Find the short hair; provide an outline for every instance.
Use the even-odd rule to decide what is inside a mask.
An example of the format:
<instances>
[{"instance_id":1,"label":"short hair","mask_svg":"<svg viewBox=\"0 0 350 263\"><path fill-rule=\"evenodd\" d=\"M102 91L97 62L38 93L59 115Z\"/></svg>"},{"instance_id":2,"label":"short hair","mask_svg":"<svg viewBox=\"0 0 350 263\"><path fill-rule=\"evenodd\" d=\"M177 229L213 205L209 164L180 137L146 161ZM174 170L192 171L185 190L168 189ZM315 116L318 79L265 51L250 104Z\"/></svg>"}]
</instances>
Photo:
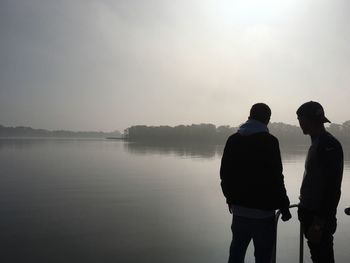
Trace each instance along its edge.
<instances>
[{"instance_id":1,"label":"short hair","mask_svg":"<svg viewBox=\"0 0 350 263\"><path fill-rule=\"evenodd\" d=\"M267 105L264 103L257 103L253 105L250 110L250 114L249 119L252 119L260 121L265 123L269 121L271 116L271 110L268 105Z\"/></svg>"}]
</instances>

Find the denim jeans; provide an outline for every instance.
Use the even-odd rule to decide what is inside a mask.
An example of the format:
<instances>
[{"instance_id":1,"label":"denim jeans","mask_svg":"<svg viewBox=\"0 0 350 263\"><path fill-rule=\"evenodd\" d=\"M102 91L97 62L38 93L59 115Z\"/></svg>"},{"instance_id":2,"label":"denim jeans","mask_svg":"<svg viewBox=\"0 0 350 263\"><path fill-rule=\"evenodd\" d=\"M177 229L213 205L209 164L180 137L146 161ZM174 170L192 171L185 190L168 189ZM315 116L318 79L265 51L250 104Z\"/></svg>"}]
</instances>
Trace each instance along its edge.
<instances>
[{"instance_id":1,"label":"denim jeans","mask_svg":"<svg viewBox=\"0 0 350 263\"><path fill-rule=\"evenodd\" d=\"M272 255L273 247L275 236L275 231L274 216L270 217L261 219L255 219L242 217L233 215L232 225L231 227L233 236L230 248L229 263L244 263L244 260L247 248L251 240L253 240L255 261L257 263L270 263Z\"/></svg>"}]
</instances>

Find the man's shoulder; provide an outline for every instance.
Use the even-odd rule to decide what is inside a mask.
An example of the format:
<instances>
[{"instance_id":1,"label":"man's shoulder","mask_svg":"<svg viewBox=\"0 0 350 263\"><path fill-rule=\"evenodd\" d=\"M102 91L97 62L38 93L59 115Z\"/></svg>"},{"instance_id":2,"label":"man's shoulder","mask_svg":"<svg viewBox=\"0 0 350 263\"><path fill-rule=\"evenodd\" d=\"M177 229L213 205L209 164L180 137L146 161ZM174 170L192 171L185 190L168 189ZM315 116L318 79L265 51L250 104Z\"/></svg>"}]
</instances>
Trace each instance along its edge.
<instances>
[{"instance_id":1,"label":"man's shoulder","mask_svg":"<svg viewBox=\"0 0 350 263\"><path fill-rule=\"evenodd\" d=\"M262 133L258 133L257 132L256 137L267 142L276 144L277 143L278 145L278 139L273 135L267 132L260 132Z\"/></svg>"},{"instance_id":2,"label":"man's shoulder","mask_svg":"<svg viewBox=\"0 0 350 263\"><path fill-rule=\"evenodd\" d=\"M342 151L342 147L340 142L339 142L337 138L334 137L331 133L327 132L326 131L319 139L319 146L321 150L330 151Z\"/></svg>"},{"instance_id":3,"label":"man's shoulder","mask_svg":"<svg viewBox=\"0 0 350 263\"><path fill-rule=\"evenodd\" d=\"M228 138L228 141L247 140L256 140L265 141L273 143L278 143L278 139L273 135L267 132L261 132L249 135L242 135L237 132L233 134Z\"/></svg>"},{"instance_id":4,"label":"man's shoulder","mask_svg":"<svg viewBox=\"0 0 350 263\"><path fill-rule=\"evenodd\" d=\"M269 133L267 133L269 139L273 141L278 143L278 141L277 137L276 137L273 135Z\"/></svg>"},{"instance_id":5,"label":"man's shoulder","mask_svg":"<svg viewBox=\"0 0 350 263\"><path fill-rule=\"evenodd\" d=\"M321 136L320 137L320 143L322 143L324 145L332 145L341 147L341 144L336 137L334 137L331 133L327 132L326 132Z\"/></svg>"}]
</instances>

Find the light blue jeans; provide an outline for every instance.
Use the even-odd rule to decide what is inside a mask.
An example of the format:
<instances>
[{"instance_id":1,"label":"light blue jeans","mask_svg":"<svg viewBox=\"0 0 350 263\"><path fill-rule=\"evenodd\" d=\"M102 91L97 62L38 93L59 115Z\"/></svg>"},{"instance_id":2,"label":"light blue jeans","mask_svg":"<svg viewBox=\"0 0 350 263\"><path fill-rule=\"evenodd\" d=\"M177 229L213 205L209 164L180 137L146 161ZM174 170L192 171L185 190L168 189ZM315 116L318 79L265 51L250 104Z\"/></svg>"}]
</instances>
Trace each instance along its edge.
<instances>
[{"instance_id":1,"label":"light blue jeans","mask_svg":"<svg viewBox=\"0 0 350 263\"><path fill-rule=\"evenodd\" d=\"M274 216L270 217L261 219L255 219L242 217L233 215L232 225L231 227L233 236L230 248L229 263L244 263L244 260L247 248L251 240L253 240L255 261L257 263L270 263L272 254L274 241L275 237L275 231Z\"/></svg>"}]
</instances>

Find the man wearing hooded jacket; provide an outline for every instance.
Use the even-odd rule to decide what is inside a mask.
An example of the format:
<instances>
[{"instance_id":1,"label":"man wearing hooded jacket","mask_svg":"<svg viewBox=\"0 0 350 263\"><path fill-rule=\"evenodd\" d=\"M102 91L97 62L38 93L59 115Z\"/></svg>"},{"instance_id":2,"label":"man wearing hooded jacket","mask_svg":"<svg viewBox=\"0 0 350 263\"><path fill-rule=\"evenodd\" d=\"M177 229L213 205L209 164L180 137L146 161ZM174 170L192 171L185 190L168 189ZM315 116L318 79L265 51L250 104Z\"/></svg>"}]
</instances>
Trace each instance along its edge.
<instances>
[{"instance_id":1,"label":"man wearing hooded jacket","mask_svg":"<svg viewBox=\"0 0 350 263\"><path fill-rule=\"evenodd\" d=\"M257 263L269 263L271 259L275 235L274 222L275 209L280 209L282 213L282 220L287 222L291 217L289 210L289 200L286 193L282 171L282 166L279 145L277 138L270 134L267 125L269 123L271 112L270 108L264 103L257 103L252 106L248 121L239 128L238 132L230 136L227 141L222 158L220 171L221 185L229 210L233 214L233 218L231 227L233 236L230 248L229 263L243 263L244 261L246 250L251 240L253 240L255 251L254 255Z\"/></svg>"}]
</instances>

